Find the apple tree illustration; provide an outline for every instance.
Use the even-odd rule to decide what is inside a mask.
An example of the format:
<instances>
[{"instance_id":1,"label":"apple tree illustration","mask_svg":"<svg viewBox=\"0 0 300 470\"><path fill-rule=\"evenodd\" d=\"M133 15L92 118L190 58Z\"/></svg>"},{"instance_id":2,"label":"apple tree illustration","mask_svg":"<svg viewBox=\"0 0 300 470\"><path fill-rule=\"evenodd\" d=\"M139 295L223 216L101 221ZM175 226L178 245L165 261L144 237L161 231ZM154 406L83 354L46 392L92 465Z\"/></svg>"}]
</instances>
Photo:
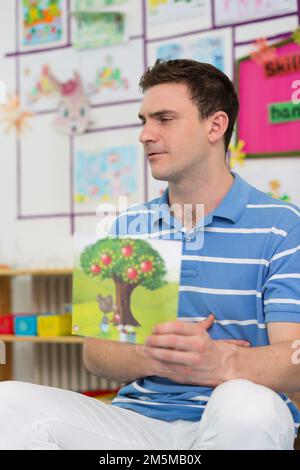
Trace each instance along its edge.
<instances>
[{"instance_id":1,"label":"apple tree illustration","mask_svg":"<svg viewBox=\"0 0 300 470\"><path fill-rule=\"evenodd\" d=\"M131 309L131 297L132 293L138 286L142 286L151 291L153 291L167 284L165 279L166 271L164 260L160 255L147 241L139 239L119 238L106 238L99 240L93 244L86 247L80 258L80 264L85 274L91 278L95 278L101 280L112 279L115 285L115 304L120 317L120 324L125 325L140 326L139 322L134 318Z\"/></svg>"}]
</instances>

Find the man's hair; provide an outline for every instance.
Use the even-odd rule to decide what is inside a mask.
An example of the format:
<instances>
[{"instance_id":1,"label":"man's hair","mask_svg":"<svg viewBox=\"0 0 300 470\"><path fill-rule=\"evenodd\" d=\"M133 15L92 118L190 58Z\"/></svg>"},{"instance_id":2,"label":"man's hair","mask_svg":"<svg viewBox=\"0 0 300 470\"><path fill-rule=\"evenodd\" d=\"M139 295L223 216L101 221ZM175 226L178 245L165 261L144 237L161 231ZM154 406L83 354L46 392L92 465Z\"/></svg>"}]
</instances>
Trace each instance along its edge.
<instances>
[{"instance_id":1,"label":"man's hair","mask_svg":"<svg viewBox=\"0 0 300 470\"><path fill-rule=\"evenodd\" d=\"M216 112L223 111L228 115L229 120L228 127L224 135L225 151L227 152L232 135L239 108L239 100L232 81L221 71L215 67L207 63L203 63L188 59L164 60L158 59L152 67L148 67L140 79L139 85L143 93L148 89L156 85L167 83L185 83L189 89L191 98L197 107L202 119L206 119L211 116Z\"/></svg>"}]
</instances>

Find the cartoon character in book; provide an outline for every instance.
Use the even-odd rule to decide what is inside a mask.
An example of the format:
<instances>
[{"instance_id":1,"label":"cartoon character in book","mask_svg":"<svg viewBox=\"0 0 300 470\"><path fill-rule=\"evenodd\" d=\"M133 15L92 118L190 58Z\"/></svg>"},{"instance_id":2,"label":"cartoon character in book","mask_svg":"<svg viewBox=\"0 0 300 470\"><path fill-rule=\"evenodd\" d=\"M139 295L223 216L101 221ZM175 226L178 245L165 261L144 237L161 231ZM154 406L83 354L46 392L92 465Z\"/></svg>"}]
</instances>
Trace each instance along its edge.
<instances>
[{"instance_id":1,"label":"cartoon character in book","mask_svg":"<svg viewBox=\"0 0 300 470\"><path fill-rule=\"evenodd\" d=\"M97 300L99 308L104 314L101 321L100 326L101 331L103 331L107 332L109 329L109 322L108 314L113 312L113 317L111 321L114 325L118 325L120 321L120 316L117 311L111 295L104 297L100 294L97 296Z\"/></svg>"}]
</instances>

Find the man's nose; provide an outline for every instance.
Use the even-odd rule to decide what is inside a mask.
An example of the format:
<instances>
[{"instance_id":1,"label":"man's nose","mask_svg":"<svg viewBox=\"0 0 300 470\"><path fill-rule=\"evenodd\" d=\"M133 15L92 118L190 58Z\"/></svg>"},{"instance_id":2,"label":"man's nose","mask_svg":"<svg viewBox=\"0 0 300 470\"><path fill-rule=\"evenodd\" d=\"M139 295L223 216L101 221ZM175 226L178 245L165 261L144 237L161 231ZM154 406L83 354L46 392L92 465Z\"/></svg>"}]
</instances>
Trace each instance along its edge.
<instances>
[{"instance_id":1,"label":"man's nose","mask_svg":"<svg viewBox=\"0 0 300 470\"><path fill-rule=\"evenodd\" d=\"M148 123L149 124L145 124L141 132L140 133L139 139L142 144L146 144L145 143L150 141L154 142L158 140L158 136L153 126Z\"/></svg>"}]
</instances>

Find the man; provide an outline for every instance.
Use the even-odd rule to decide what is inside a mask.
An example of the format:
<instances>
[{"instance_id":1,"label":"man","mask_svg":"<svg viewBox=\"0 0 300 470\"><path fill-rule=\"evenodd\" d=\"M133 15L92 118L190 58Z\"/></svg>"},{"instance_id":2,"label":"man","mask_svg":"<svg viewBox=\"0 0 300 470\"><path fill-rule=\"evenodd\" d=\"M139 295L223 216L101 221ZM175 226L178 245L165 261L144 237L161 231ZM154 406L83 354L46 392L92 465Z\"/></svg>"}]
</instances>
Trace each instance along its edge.
<instances>
[{"instance_id":1,"label":"man","mask_svg":"<svg viewBox=\"0 0 300 470\"><path fill-rule=\"evenodd\" d=\"M300 211L295 206L275 200L257 190L228 170L225 157L238 111L238 100L232 83L224 74L210 65L188 60L159 61L145 72L140 83L144 96L139 115L142 122L141 140L154 178L168 181L168 191L159 199L120 215L112 230L112 235L126 235L137 220L149 229L143 235L182 239L182 264L178 320L157 325L144 346L113 342L89 338L85 340L84 359L88 370L102 377L126 383L111 406L70 392L26 384L0 383L0 445L28 448L168 449L291 449L300 414L284 394L300 390L300 367L295 345L300 337ZM194 207L187 221L183 216L186 205ZM204 208L203 217L199 217L198 205ZM22 406L16 404L21 390Z\"/></svg>"}]
</instances>

